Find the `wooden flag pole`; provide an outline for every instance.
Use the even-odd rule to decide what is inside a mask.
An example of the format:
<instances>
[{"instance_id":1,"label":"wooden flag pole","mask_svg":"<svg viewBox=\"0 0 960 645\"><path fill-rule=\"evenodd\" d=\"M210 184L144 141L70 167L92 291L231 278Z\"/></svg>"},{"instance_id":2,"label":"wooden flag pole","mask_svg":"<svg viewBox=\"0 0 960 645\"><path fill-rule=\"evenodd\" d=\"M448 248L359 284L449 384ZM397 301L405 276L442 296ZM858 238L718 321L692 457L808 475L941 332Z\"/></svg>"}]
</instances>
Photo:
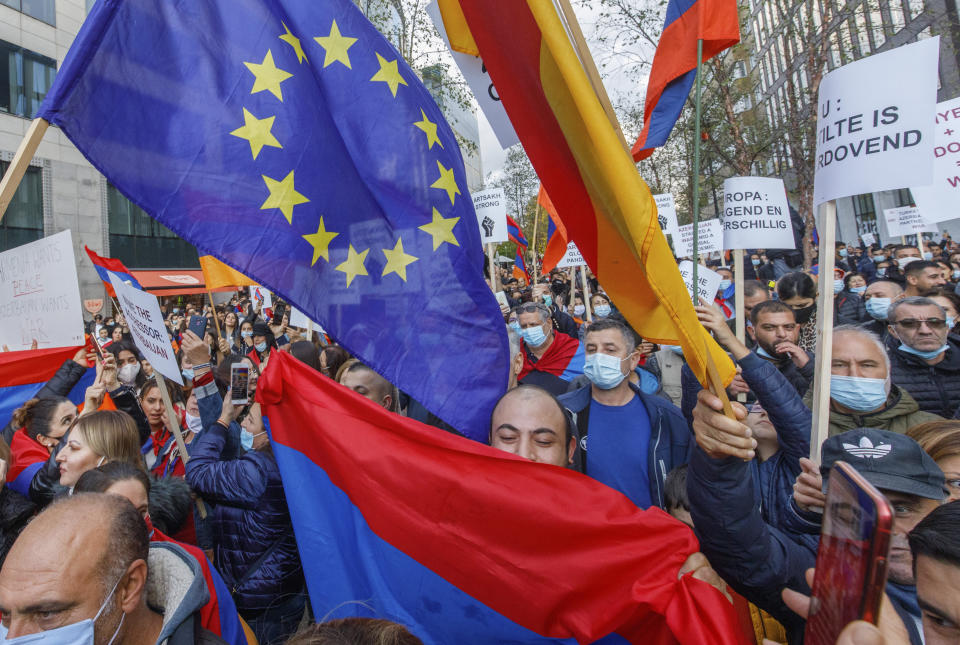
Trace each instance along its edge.
<instances>
[{"instance_id":1,"label":"wooden flag pole","mask_svg":"<svg viewBox=\"0 0 960 645\"><path fill-rule=\"evenodd\" d=\"M834 297L832 283L836 227L836 202L832 200L821 205L821 220L818 229L820 235L817 316L817 339L815 353L815 373L812 414L812 430L810 440L810 458L818 464L820 460L820 447L829 434L830 396L830 382L832 357Z\"/></svg>"},{"instance_id":2,"label":"wooden flag pole","mask_svg":"<svg viewBox=\"0 0 960 645\"><path fill-rule=\"evenodd\" d=\"M492 243L487 244L487 253L490 270L490 285L492 290L496 292L501 290L498 270L498 266L495 262L495 257L494 244Z\"/></svg>"},{"instance_id":3,"label":"wooden flag pole","mask_svg":"<svg viewBox=\"0 0 960 645\"><path fill-rule=\"evenodd\" d=\"M733 250L734 260L735 307L735 333L736 337L740 343L745 344L745 312L743 287L744 283L744 251L740 249ZM741 393L737 395L737 400L741 403L746 402L746 393Z\"/></svg>"},{"instance_id":4,"label":"wooden flag pole","mask_svg":"<svg viewBox=\"0 0 960 645\"><path fill-rule=\"evenodd\" d=\"M692 196L692 251L693 255L692 262L692 271L693 299L694 305L698 304L698 289L699 243L699 187L701 139L702 59L703 39L697 39L697 62L694 100L695 104L694 165L692 172L693 177Z\"/></svg>"},{"instance_id":5,"label":"wooden flag pole","mask_svg":"<svg viewBox=\"0 0 960 645\"><path fill-rule=\"evenodd\" d=\"M0 220L1 222L19 186L32 159L36 152L49 125L46 120L39 118L33 120L27 132L0 183Z\"/></svg>"},{"instance_id":6,"label":"wooden flag pole","mask_svg":"<svg viewBox=\"0 0 960 645\"><path fill-rule=\"evenodd\" d=\"M164 377L159 371L155 369L154 373L167 415L169 424L168 426L174 436L181 455L181 459L184 464L188 461L189 457L178 419L176 416Z\"/></svg>"},{"instance_id":7,"label":"wooden flag pole","mask_svg":"<svg viewBox=\"0 0 960 645\"><path fill-rule=\"evenodd\" d=\"M579 269L582 283L583 285L583 295L585 306L585 316L587 321L592 323L593 320L591 303L590 301L591 297L590 286L586 274L585 265L580 265Z\"/></svg>"},{"instance_id":8,"label":"wooden flag pole","mask_svg":"<svg viewBox=\"0 0 960 645\"><path fill-rule=\"evenodd\" d=\"M532 251L531 258L531 262L533 271L531 275L533 284L538 283L539 271L537 265L537 237L540 220L541 218L542 208L538 201L536 206L534 226L530 247Z\"/></svg>"},{"instance_id":9,"label":"wooden flag pole","mask_svg":"<svg viewBox=\"0 0 960 645\"><path fill-rule=\"evenodd\" d=\"M213 298L212 293L208 287L207 290L207 294L210 300L211 311L213 315L213 320L215 328L218 341L223 339L220 329L219 323L215 306Z\"/></svg>"}]
</instances>

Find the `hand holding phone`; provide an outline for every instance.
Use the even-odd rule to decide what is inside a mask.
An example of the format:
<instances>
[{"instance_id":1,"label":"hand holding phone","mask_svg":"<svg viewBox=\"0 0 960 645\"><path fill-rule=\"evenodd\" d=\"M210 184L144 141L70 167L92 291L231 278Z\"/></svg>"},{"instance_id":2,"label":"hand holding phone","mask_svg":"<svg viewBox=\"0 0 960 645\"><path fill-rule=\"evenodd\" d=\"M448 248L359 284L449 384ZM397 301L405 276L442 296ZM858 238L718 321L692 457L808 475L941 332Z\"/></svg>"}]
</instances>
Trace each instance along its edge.
<instances>
[{"instance_id":1,"label":"hand holding phone","mask_svg":"<svg viewBox=\"0 0 960 645\"><path fill-rule=\"evenodd\" d=\"M188 330L193 332L201 341L204 339L206 332L208 320L205 316L195 315L190 316Z\"/></svg>"},{"instance_id":2,"label":"hand holding phone","mask_svg":"<svg viewBox=\"0 0 960 645\"><path fill-rule=\"evenodd\" d=\"M249 378L249 365L242 362L231 364L230 398L233 405L246 405L249 401L249 394L248 390Z\"/></svg>"}]
</instances>

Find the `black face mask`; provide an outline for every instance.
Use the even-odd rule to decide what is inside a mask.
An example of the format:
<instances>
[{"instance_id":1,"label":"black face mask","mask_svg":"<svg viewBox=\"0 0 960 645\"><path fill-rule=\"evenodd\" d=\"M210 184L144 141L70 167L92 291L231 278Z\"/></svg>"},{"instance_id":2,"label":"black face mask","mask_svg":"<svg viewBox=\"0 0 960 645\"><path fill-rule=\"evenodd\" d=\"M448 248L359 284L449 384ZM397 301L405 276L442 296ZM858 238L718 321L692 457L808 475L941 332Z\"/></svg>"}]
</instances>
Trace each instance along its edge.
<instances>
[{"instance_id":1,"label":"black face mask","mask_svg":"<svg viewBox=\"0 0 960 645\"><path fill-rule=\"evenodd\" d=\"M815 303L799 309L793 309L795 319L798 324L803 324L809 321L813 314L816 308L816 304Z\"/></svg>"}]
</instances>

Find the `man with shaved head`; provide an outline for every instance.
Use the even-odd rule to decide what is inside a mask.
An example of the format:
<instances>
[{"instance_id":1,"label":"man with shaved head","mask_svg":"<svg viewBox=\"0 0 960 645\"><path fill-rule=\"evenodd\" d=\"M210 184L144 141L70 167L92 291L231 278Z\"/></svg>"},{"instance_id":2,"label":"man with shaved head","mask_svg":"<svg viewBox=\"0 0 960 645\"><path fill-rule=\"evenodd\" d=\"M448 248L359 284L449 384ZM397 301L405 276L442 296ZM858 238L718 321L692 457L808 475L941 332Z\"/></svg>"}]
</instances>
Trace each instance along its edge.
<instances>
[{"instance_id":1,"label":"man with shaved head","mask_svg":"<svg viewBox=\"0 0 960 645\"><path fill-rule=\"evenodd\" d=\"M493 447L521 456L532 461L566 467L572 465L576 444L563 407L555 397L544 389L529 385L522 385L507 392L496 405L491 418L490 443Z\"/></svg>"},{"instance_id":2,"label":"man with shaved head","mask_svg":"<svg viewBox=\"0 0 960 645\"><path fill-rule=\"evenodd\" d=\"M198 612L209 596L197 561L175 544L149 542L147 527L139 513L126 499L110 494L77 494L50 505L25 528L12 547L0 573L0 611L3 615L0 642L43 632L45 642L77 642L110 645L217 643L225 642L200 626Z\"/></svg>"}]
</instances>

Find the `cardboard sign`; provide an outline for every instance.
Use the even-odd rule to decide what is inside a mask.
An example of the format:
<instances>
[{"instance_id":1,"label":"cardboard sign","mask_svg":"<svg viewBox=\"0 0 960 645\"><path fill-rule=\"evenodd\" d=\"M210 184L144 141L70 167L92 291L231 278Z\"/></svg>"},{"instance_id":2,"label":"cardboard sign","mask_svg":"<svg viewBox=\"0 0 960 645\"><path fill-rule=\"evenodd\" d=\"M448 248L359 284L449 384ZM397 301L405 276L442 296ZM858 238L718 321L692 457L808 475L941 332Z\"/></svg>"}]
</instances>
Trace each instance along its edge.
<instances>
[{"instance_id":1,"label":"cardboard sign","mask_svg":"<svg viewBox=\"0 0 960 645\"><path fill-rule=\"evenodd\" d=\"M272 295L270 291L264 287L260 286L249 286L249 294L252 304L262 300L262 305L261 310L272 307Z\"/></svg>"},{"instance_id":2,"label":"cardboard sign","mask_svg":"<svg viewBox=\"0 0 960 645\"><path fill-rule=\"evenodd\" d=\"M698 292L698 305L700 297L712 303L715 298L721 282L722 276L718 273L700 264L698 268L697 282L699 287ZM693 263L687 260L680 263L679 270L687 288L689 295L693 296L692 276L693 270Z\"/></svg>"},{"instance_id":3,"label":"cardboard sign","mask_svg":"<svg viewBox=\"0 0 960 645\"><path fill-rule=\"evenodd\" d=\"M152 294L137 289L117 279L112 273L109 277L117 295L117 299L127 323L134 343L146 360L166 378L178 384L183 385L181 373L164 321L159 305L158 298Z\"/></svg>"},{"instance_id":4,"label":"cardboard sign","mask_svg":"<svg viewBox=\"0 0 960 645\"><path fill-rule=\"evenodd\" d=\"M562 259L557 264L557 268L574 267L587 264L574 242L569 242L566 253Z\"/></svg>"},{"instance_id":5,"label":"cardboard sign","mask_svg":"<svg viewBox=\"0 0 960 645\"><path fill-rule=\"evenodd\" d=\"M866 232L861 234L861 239L862 243L868 247L876 243L876 239L873 233Z\"/></svg>"},{"instance_id":6,"label":"cardboard sign","mask_svg":"<svg viewBox=\"0 0 960 645\"><path fill-rule=\"evenodd\" d=\"M817 145L815 167L814 205L845 196L930 184L933 178L934 120L930 117L936 106L939 57L939 37L933 37L859 60L828 73L820 83L817 106Z\"/></svg>"},{"instance_id":7,"label":"cardboard sign","mask_svg":"<svg viewBox=\"0 0 960 645\"><path fill-rule=\"evenodd\" d=\"M35 338L39 348L66 347L84 344L83 316L71 232L66 231L20 246L0 254L0 342L15 351L29 349Z\"/></svg>"},{"instance_id":8,"label":"cardboard sign","mask_svg":"<svg viewBox=\"0 0 960 645\"><path fill-rule=\"evenodd\" d=\"M472 192L472 197L483 244L503 242L508 240L506 202L502 187Z\"/></svg>"},{"instance_id":9,"label":"cardboard sign","mask_svg":"<svg viewBox=\"0 0 960 645\"><path fill-rule=\"evenodd\" d=\"M502 148L507 149L520 141L516 134L482 60L477 57L451 50L437 2L431 2L427 7L427 12L466 81L483 113L493 130Z\"/></svg>"},{"instance_id":10,"label":"cardboard sign","mask_svg":"<svg viewBox=\"0 0 960 645\"><path fill-rule=\"evenodd\" d=\"M676 232L679 227L677 217L674 199L672 193L665 193L667 194L653 195L657 208L659 225L664 234L671 234Z\"/></svg>"},{"instance_id":11,"label":"cardboard sign","mask_svg":"<svg viewBox=\"0 0 960 645\"><path fill-rule=\"evenodd\" d=\"M721 216L724 249L794 249L795 244L787 199L783 181L778 178L754 177L732 177L724 181L723 198L723 208Z\"/></svg>"},{"instance_id":12,"label":"cardboard sign","mask_svg":"<svg viewBox=\"0 0 960 645\"><path fill-rule=\"evenodd\" d=\"M907 235L922 232L938 231L936 223L931 222L927 219L919 208L913 207L906 207L891 210L897 210L899 235Z\"/></svg>"},{"instance_id":13,"label":"cardboard sign","mask_svg":"<svg viewBox=\"0 0 960 645\"><path fill-rule=\"evenodd\" d=\"M911 188L911 192L917 205L929 222L940 222L960 218L960 96L951 100L939 103L936 108L936 122L934 140L934 161L933 182L928 186L916 186Z\"/></svg>"},{"instance_id":14,"label":"cardboard sign","mask_svg":"<svg viewBox=\"0 0 960 645\"><path fill-rule=\"evenodd\" d=\"M723 242L723 229L719 219L714 219L699 222L698 254L703 255L716 251L720 252L724 251ZM676 257L689 257L693 255L693 224L680 226L672 237Z\"/></svg>"}]
</instances>

